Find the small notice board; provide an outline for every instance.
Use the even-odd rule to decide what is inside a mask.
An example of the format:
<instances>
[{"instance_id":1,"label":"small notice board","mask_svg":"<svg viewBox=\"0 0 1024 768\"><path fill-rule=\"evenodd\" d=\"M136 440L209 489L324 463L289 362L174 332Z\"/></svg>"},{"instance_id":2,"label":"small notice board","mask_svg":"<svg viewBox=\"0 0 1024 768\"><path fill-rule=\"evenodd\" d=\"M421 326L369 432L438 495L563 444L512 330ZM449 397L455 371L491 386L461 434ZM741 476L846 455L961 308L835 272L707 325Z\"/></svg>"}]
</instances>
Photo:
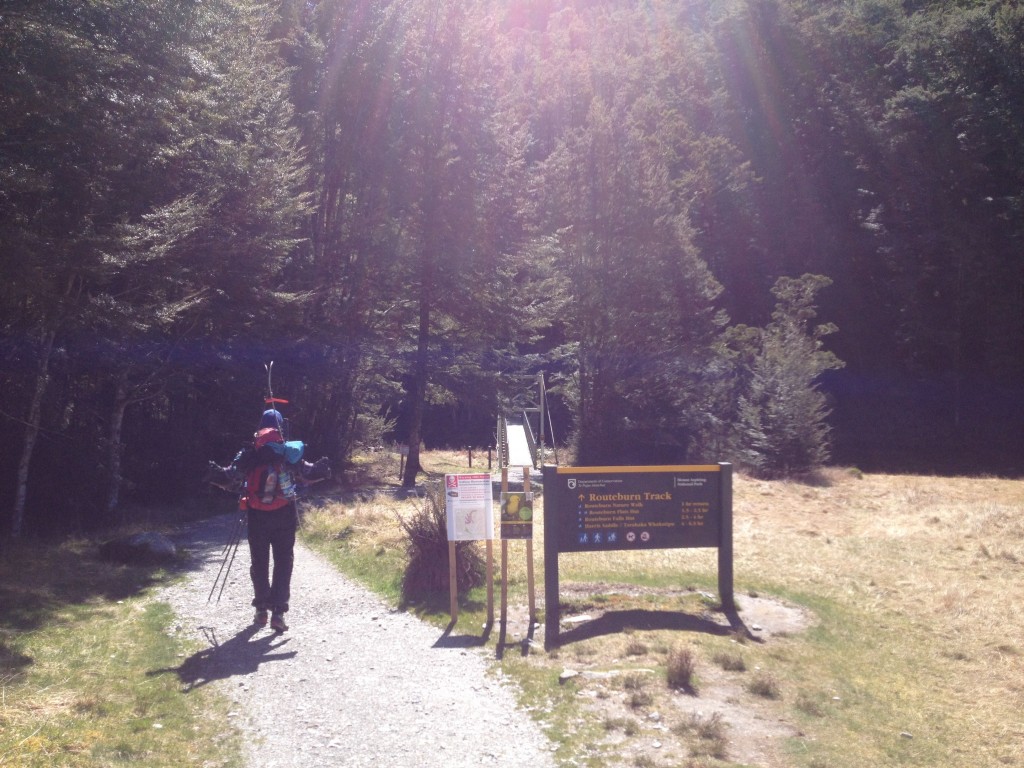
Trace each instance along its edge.
<instances>
[{"instance_id":1,"label":"small notice board","mask_svg":"<svg viewBox=\"0 0 1024 768\"><path fill-rule=\"evenodd\" d=\"M533 492L506 492L502 491L501 498L500 534L502 540L513 539L532 539L533 527Z\"/></svg>"},{"instance_id":2,"label":"small notice board","mask_svg":"<svg viewBox=\"0 0 1024 768\"><path fill-rule=\"evenodd\" d=\"M493 569L492 540L494 536L492 481L489 473L445 474L445 504L449 559L450 611L453 623L457 618L458 608L456 561L456 543L460 541L485 541L487 549L487 609L489 622L493 614Z\"/></svg>"},{"instance_id":3,"label":"small notice board","mask_svg":"<svg viewBox=\"0 0 1024 768\"><path fill-rule=\"evenodd\" d=\"M446 518L448 541L476 541L493 539L493 508L490 473L478 473L476 474L450 474L445 476Z\"/></svg>"}]
</instances>

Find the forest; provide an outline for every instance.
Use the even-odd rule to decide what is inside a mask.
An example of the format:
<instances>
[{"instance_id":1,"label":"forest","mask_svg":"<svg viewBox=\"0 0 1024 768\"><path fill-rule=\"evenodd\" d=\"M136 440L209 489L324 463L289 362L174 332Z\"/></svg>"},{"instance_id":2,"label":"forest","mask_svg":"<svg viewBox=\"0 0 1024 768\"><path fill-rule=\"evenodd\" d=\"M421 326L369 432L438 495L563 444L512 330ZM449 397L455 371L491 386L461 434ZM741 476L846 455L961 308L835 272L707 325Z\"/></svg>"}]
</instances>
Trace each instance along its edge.
<instances>
[{"instance_id":1,"label":"forest","mask_svg":"<svg viewBox=\"0 0 1024 768\"><path fill-rule=\"evenodd\" d=\"M553 438L571 446L579 465L729 461L763 477L791 476L831 462L871 471L1019 475L1024 457L1024 7L1014 0L36 0L2 0L0 12L0 413L8 436L0 448L0 538L88 531L127 522L135 504L181 503L205 491L200 480L208 459L226 463L253 431L267 395L267 364L294 436L341 469L357 449L407 443L413 484L419 448L492 445L495 419L541 373L550 394Z\"/></svg>"}]
</instances>

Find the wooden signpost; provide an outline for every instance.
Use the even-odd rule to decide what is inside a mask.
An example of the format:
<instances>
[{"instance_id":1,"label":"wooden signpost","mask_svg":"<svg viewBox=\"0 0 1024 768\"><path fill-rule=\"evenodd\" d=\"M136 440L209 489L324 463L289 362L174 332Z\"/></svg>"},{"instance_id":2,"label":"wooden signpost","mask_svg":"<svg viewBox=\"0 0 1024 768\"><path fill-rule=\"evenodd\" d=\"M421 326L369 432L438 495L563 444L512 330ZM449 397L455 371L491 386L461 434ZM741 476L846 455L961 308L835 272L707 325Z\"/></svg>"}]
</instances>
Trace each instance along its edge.
<instances>
[{"instance_id":1,"label":"wooden signpost","mask_svg":"<svg viewBox=\"0 0 1024 768\"><path fill-rule=\"evenodd\" d=\"M500 620L503 626L507 620L508 540L524 540L526 545L529 620L532 627L536 618L532 536L533 528L533 495L530 484L530 471L528 466L523 466L523 492L508 492L508 467L502 468L501 491L501 508L500 529L502 553L501 579L502 583Z\"/></svg>"}]
</instances>

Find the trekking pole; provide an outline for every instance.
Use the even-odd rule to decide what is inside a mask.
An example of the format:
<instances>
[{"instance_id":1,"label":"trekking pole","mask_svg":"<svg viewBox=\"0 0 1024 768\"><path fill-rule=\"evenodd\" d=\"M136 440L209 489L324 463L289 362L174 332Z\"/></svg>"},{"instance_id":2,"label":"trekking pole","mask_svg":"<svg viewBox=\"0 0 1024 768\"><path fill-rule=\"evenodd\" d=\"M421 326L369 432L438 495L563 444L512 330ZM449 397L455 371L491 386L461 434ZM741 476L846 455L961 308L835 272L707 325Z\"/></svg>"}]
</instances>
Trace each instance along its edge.
<instances>
[{"instance_id":1,"label":"trekking pole","mask_svg":"<svg viewBox=\"0 0 1024 768\"><path fill-rule=\"evenodd\" d=\"M220 568L215 578L208 597L207 602L209 603L223 574L225 581L228 575L224 572L229 559L229 554L231 549L236 543L240 537L241 520L240 518L232 529L228 540L222 549L222 556Z\"/></svg>"},{"instance_id":2,"label":"trekking pole","mask_svg":"<svg viewBox=\"0 0 1024 768\"><path fill-rule=\"evenodd\" d=\"M234 557L240 542L242 533L244 526L243 518L240 517L232 530L227 543L222 550L222 559L220 568L209 593L207 602L209 603L218 584L221 583L221 593L222 593L227 580ZM218 603L220 599L220 594L218 594Z\"/></svg>"},{"instance_id":3,"label":"trekking pole","mask_svg":"<svg viewBox=\"0 0 1024 768\"><path fill-rule=\"evenodd\" d=\"M241 531L235 541L231 556L227 566L227 570L221 583L220 591L218 592L217 603L219 603L227 582L227 578L234 560L237 553L241 538Z\"/></svg>"},{"instance_id":4,"label":"trekking pole","mask_svg":"<svg viewBox=\"0 0 1024 768\"><path fill-rule=\"evenodd\" d=\"M226 559L227 553L237 537L238 537L239 531L242 525L242 519L240 516L236 521L230 533L229 538L223 547L222 546L221 555L222 561Z\"/></svg>"}]
</instances>

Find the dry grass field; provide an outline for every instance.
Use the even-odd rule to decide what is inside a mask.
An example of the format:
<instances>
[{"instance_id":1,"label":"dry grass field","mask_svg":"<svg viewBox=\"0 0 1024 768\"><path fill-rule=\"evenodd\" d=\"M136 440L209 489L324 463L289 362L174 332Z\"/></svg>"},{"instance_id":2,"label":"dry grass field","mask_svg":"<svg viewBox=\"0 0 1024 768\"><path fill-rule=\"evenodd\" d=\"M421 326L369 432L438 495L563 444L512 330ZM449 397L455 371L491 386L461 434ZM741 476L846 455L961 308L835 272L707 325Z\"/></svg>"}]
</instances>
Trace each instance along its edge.
<instances>
[{"instance_id":1,"label":"dry grass field","mask_svg":"<svg viewBox=\"0 0 1024 768\"><path fill-rule=\"evenodd\" d=\"M868 475L863 477L833 472L830 485L820 487L739 479L736 490L737 581L805 600L812 610L820 603L835 607L821 621L834 620L822 631L836 635L836 657L813 665L824 677L809 684L822 690L830 672L834 689L848 692L838 703L854 699L863 710L839 721L841 735L821 733L843 751L844 764L854 765L860 751L867 766L884 757L892 763L971 766L1024 765L1024 591L1024 483L1007 480ZM848 618L854 635L843 641L841 618ZM807 650L820 653L831 648L826 641ZM792 658L792 667L799 670L799 657Z\"/></svg>"},{"instance_id":2,"label":"dry grass field","mask_svg":"<svg viewBox=\"0 0 1024 768\"><path fill-rule=\"evenodd\" d=\"M547 725L565 765L668 767L727 766L862 768L866 766L1024 766L1024 482L1001 479L874 475L832 468L810 483L760 481L737 475L734 486L736 590L745 632L734 632L716 605L716 555L713 549L566 555L560 562L565 643L549 652L543 650L543 627L527 626L524 544L509 542L509 623L482 639L523 687L523 700ZM308 517L308 534L328 552L346 552L346 568L379 585L400 562L401 535L395 520L416 509L413 500L328 505ZM474 636L485 618L480 593L469 596L453 635ZM431 454L423 462L432 476L466 469L463 456ZM534 532L537 602L543 613L543 525ZM440 626L448 617L434 613Z\"/></svg>"}]
</instances>

